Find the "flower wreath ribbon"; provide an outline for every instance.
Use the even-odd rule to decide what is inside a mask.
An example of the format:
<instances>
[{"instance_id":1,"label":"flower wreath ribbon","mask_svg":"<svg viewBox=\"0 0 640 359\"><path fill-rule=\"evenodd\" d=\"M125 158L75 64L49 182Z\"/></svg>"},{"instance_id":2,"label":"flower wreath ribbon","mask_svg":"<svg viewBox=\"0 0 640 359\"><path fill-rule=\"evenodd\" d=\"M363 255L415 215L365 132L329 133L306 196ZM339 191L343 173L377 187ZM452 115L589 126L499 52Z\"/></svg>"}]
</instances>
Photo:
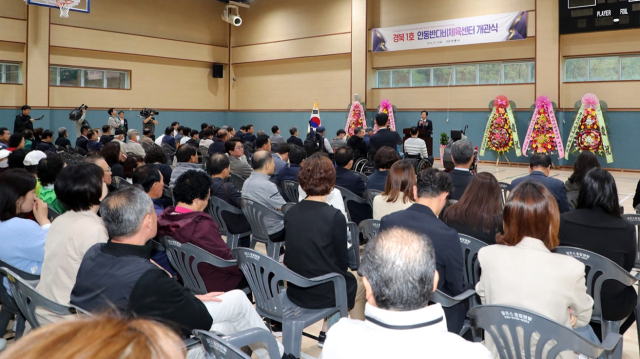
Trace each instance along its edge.
<instances>
[{"instance_id":1,"label":"flower wreath ribbon","mask_svg":"<svg viewBox=\"0 0 640 359\"><path fill-rule=\"evenodd\" d=\"M491 113L489 117L485 128L483 140L479 153L480 156L484 156L486 147L488 143L489 139L489 133L494 115L499 107L506 107L506 113L509 119L510 126L512 133L514 146L517 158L518 156L519 158L522 154L514 116L508 100L505 96L498 96L494 102L494 106Z\"/></svg>"},{"instance_id":2,"label":"flower wreath ribbon","mask_svg":"<svg viewBox=\"0 0 640 359\"><path fill-rule=\"evenodd\" d=\"M586 109L595 108L597 118L605 154L606 162L609 163L613 163L613 157L607 130L604 122L604 118L599 101L595 95L591 94L586 94L582 100L582 105L575 119L569 135L565 155L565 159L568 160L570 150L575 141L580 124L582 118Z\"/></svg>"},{"instance_id":3,"label":"flower wreath ribbon","mask_svg":"<svg viewBox=\"0 0 640 359\"><path fill-rule=\"evenodd\" d=\"M539 112L540 109L545 108L552 126L554 134L554 140L558 153L560 160L564 155L564 147L562 141L562 137L560 134L555 116L552 105L548 97L544 96L539 96L535 104L536 105L534 115L531 121L524 141L522 147L522 149L526 157L526 153L529 147L529 143L531 142L531 135L534 129L536 123L540 115Z\"/></svg>"}]
</instances>

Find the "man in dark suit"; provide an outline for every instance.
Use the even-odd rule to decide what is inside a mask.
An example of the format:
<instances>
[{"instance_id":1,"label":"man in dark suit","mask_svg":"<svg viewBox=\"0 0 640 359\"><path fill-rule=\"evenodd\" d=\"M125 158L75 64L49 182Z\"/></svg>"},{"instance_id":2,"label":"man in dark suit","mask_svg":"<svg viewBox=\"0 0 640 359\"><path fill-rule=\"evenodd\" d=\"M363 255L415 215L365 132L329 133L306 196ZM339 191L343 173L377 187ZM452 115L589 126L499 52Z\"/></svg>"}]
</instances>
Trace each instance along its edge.
<instances>
[{"instance_id":1,"label":"man in dark suit","mask_svg":"<svg viewBox=\"0 0 640 359\"><path fill-rule=\"evenodd\" d=\"M256 136L254 134L254 126L250 124L246 126L246 134L243 136L242 141L245 142L254 142L254 144L256 140Z\"/></svg>"},{"instance_id":2,"label":"man in dark suit","mask_svg":"<svg viewBox=\"0 0 640 359\"><path fill-rule=\"evenodd\" d=\"M112 133L111 132L111 127L108 125L103 125L102 128L103 135L100 137L99 142L105 145L113 140L114 137Z\"/></svg>"},{"instance_id":3,"label":"man in dark suit","mask_svg":"<svg viewBox=\"0 0 640 359\"><path fill-rule=\"evenodd\" d=\"M299 138L297 137L298 135L298 130L296 127L292 127L289 131L291 135L291 137L287 139L286 143L293 144L300 146L300 147L304 147L304 145L303 141Z\"/></svg>"},{"instance_id":4,"label":"man in dark suit","mask_svg":"<svg viewBox=\"0 0 640 359\"><path fill-rule=\"evenodd\" d=\"M409 229L425 234L431 239L436 255L436 268L440 277L438 289L450 296L458 295L468 288L463 279L463 261L461 245L457 232L443 223L438 217L445 205L447 197L451 190L451 181L446 173L432 167L418 173L416 186L413 191L417 202L405 210L396 212L385 216L381 219L380 231L395 227L401 227ZM448 330L453 333L459 333L463 325L467 309L463 302L453 307L444 308Z\"/></svg>"},{"instance_id":5,"label":"man in dark suit","mask_svg":"<svg viewBox=\"0 0 640 359\"><path fill-rule=\"evenodd\" d=\"M87 133L90 129L90 127L88 126L82 126L80 132L81 130L81 135L77 138L76 142L76 146L77 148L81 148L87 151L88 138L86 137Z\"/></svg>"},{"instance_id":6,"label":"man in dark suit","mask_svg":"<svg viewBox=\"0 0 640 359\"><path fill-rule=\"evenodd\" d=\"M375 120L379 128L377 133L370 137L370 148L369 152L374 155L380 148L385 147L389 147L396 150L398 145L402 144L402 139L400 135L395 131L391 131L388 127L389 120L387 114L383 113L377 113Z\"/></svg>"},{"instance_id":7,"label":"man in dark suit","mask_svg":"<svg viewBox=\"0 0 640 359\"><path fill-rule=\"evenodd\" d=\"M57 149L55 145L53 143L52 144L54 135L52 131L50 130L44 130L42 136L42 141L36 145L35 150L41 151L44 152L49 151L55 153L57 153Z\"/></svg>"},{"instance_id":8,"label":"man in dark suit","mask_svg":"<svg viewBox=\"0 0 640 359\"><path fill-rule=\"evenodd\" d=\"M55 142L55 145L58 146L65 147L63 148L71 147L71 142L67 139L68 133L67 129L64 127L62 127L58 129L58 137Z\"/></svg>"},{"instance_id":9,"label":"man in dark suit","mask_svg":"<svg viewBox=\"0 0 640 359\"><path fill-rule=\"evenodd\" d=\"M451 146L451 155L455 168L449 173L452 183L452 191L449 196L450 199L459 200L464 193L467 187L473 178L473 176L469 170L474 160L474 150L472 144L466 140L458 140Z\"/></svg>"},{"instance_id":10,"label":"man in dark suit","mask_svg":"<svg viewBox=\"0 0 640 359\"><path fill-rule=\"evenodd\" d=\"M420 129L423 129L427 131L427 137L431 137L431 135L433 131L433 126L432 121L427 118L428 114L428 112L426 111L422 111L421 114L421 119L422 120L418 121L417 127Z\"/></svg>"},{"instance_id":11,"label":"man in dark suit","mask_svg":"<svg viewBox=\"0 0 640 359\"><path fill-rule=\"evenodd\" d=\"M368 147L367 143L364 140L364 130L361 126L354 129L354 135L349 138L347 142L347 146L351 148L354 152L354 160L358 161L358 159L367 157Z\"/></svg>"},{"instance_id":12,"label":"man in dark suit","mask_svg":"<svg viewBox=\"0 0 640 359\"><path fill-rule=\"evenodd\" d=\"M334 154L334 159L336 163L336 180L335 185L343 188L352 192L358 196L363 197L363 194L366 189L366 185L362 177L357 174L350 171L353 165L353 150L348 147L339 147ZM357 224L366 219L371 219L373 215L371 206L367 204L360 204L351 202L349 205L349 212L351 215L351 220Z\"/></svg>"},{"instance_id":13,"label":"man in dark suit","mask_svg":"<svg viewBox=\"0 0 640 359\"><path fill-rule=\"evenodd\" d=\"M213 140L214 141L209 147L208 151L209 155L217 154L225 154L225 141L231 138L226 129L220 129L217 133Z\"/></svg>"},{"instance_id":14,"label":"man in dark suit","mask_svg":"<svg viewBox=\"0 0 640 359\"><path fill-rule=\"evenodd\" d=\"M553 194L557 201L559 209L561 213L567 212L571 210L567 196L566 189L563 182L557 179L551 178L549 176L552 163L550 156L546 154L535 153L530 160L530 174L527 176L518 178L512 181L512 188L514 188L523 181L538 181L543 185Z\"/></svg>"}]
</instances>

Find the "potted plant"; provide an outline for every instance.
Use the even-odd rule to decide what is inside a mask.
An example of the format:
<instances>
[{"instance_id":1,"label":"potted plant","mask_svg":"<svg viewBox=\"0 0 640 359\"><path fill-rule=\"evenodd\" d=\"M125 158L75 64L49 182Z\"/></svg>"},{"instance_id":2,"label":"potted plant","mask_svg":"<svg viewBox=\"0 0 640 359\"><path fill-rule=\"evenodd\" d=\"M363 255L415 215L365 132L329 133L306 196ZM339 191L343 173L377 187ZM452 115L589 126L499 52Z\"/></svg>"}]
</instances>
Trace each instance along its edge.
<instances>
[{"instance_id":1,"label":"potted plant","mask_svg":"<svg viewBox=\"0 0 640 359\"><path fill-rule=\"evenodd\" d=\"M441 133L440 142L440 157L441 165L444 166L443 161L443 154L444 150L448 143L449 139L449 138L446 132L442 132L444 133Z\"/></svg>"}]
</instances>

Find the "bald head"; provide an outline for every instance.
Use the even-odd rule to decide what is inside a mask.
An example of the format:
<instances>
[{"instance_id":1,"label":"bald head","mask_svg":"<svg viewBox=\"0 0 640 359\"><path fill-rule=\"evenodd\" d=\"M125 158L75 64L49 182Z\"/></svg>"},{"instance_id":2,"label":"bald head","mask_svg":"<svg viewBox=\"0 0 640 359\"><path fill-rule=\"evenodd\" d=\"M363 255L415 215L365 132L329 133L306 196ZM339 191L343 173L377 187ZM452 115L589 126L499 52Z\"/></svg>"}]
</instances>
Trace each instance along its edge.
<instances>
[{"instance_id":1,"label":"bald head","mask_svg":"<svg viewBox=\"0 0 640 359\"><path fill-rule=\"evenodd\" d=\"M427 306L433 292L437 286L437 279L435 259L435 253L431 241L426 235L403 228L395 227L382 232L367 244L362 257L359 274L366 279L365 284L368 299L370 291L376 303L370 303L382 309L400 311L407 311L420 309Z\"/></svg>"},{"instance_id":2,"label":"bald head","mask_svg":"<svg viewBox=\"0 0 640 359\"><path fill-rule=\"evenodd\" d=\"M261 150L256 152L255 152L252 158L252 165L254 170L258 172L264 172L268 174L273 174L273 163L274 163L272 154L267 151ZM271 173L268 173L268 168L271 167Z\"/></svg>"},{"instance_id":3,"label":"bald head","mask_svg":"<svg viewBox=\"0 0 640 359\"><path fill-rule=\"evenodd\" d=\"M226 129L219 129L216 135L217 139L221 140L222 141L226 141L229 133L228 132Z\"/></svg>"}]
</instances>

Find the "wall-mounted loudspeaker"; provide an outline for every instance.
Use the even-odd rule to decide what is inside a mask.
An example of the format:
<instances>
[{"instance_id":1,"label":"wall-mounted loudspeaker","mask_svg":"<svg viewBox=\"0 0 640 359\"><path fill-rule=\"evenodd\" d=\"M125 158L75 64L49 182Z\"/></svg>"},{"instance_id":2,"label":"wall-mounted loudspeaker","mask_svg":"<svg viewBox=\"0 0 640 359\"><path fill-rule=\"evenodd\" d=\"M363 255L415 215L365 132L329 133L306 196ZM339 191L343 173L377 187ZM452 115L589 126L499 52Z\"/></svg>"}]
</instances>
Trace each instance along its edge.
<instances>
[{"instance_id":1,"label":"wall-mounted loudspeaker","mask_svg":"<svg viewBox=\"0 0 640 359\"><path fill-rule=\"evenodd\" d=\"M213 73L213 78L223 78L223 65L221 64L213 64L213 70L212 75Z\"/></svg>"}]
</instances>

